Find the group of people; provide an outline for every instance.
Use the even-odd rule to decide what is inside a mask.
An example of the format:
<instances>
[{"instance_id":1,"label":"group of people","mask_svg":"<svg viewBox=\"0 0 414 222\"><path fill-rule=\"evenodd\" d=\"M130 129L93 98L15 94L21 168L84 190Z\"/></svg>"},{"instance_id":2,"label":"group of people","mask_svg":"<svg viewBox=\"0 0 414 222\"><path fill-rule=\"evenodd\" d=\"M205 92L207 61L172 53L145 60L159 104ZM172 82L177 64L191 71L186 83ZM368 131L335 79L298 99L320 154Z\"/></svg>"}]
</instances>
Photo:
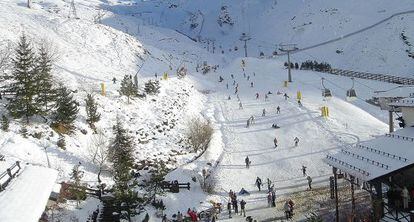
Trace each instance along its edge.
<instances>
[{"instance_id":1,"label":"group of people","mask_svg":"<svg viewBox=\"0 0 414 222\"><path fill-rule=\"evenodd\" d=\"M197 211L193 208L193 210L192 211L189 207L187 211L187 216L184 215L184 214L179 211L178 210L177 214L172 215L173 219L172 221L175 222L182 222L187 218L188 218L193 222L198 221L199 218L198 217ZM162 218L162 222L167 222L171 221L166 217L168 216L164 214Z\"/></svg>"},{"instance_id":2,"label":"group of people","mask_svg":"<svg viewBox=\"0 0 414 222\"><path fill-rule=\"evenodd\" d=\"M229 195L229 201L227 205L228 215L229 213L229 218L232 218L232 210L233 210L235 215L239 214L239 204L240 204L240 215L242 215L245 217L246 217L246 213L245 209L246 207L246 203L243 198L240 202L240 203L238 202L237 198L237 194L234 191L230 190ZM242 190L244 190L243 188Z\"/></svg>"}]
</instances>

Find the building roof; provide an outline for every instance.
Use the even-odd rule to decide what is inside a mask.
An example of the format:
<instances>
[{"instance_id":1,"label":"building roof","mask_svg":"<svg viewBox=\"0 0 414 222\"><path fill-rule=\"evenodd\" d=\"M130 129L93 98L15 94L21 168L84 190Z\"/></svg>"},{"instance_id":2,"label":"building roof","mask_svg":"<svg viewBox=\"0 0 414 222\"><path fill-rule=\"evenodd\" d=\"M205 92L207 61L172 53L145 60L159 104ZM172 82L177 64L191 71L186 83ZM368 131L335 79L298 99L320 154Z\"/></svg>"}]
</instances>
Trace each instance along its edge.
<instances>
[{"instance_id":1,"label":"building roof","mask_svg":"<svg viewBox=\"0 0 414 222\"><path fill-rule=\"evenodd\" d=\"M414 86L398 86L400 87L396 87L390 90L377 92L373 97L377 97L377 98L381 97L392 98L403 98L412 96L414 92Z\"/></svg>"},{"instance_id":2,"label":"building roof","mask_svg":"<svg viewBox=\"0 0 414 222\"><path fill-rule=\"evenodd\" d=\"M344 172L354 176L364 181L369 181L383 176L410 165L414 164L414 127L409 127L398 130L393 133L384 135L374 139L360 143L355 146L344 148L340 151L334 154L327 155L324 162Z\"/></svg>"},{"instance_id":3,"label":"building roof","mask_svg":"<svg viewBox=\"0 0 414 222\"><path fill-rule=\"evenodd\" d=\"M389 104L392 106L401 107L414 107L414 98L405 98Z\"/></svg>"},{"instance_id":4,"label":"building roof","mask_svg":"<svg viewBox=\"0 0 414 222\"><path fill-rule=\"evenodd\" d=\"M0 192L0 221L17 222L37 222L41 216L44 210L57 178L58 172L55 170L38 166L32 166L30 165L25 167L21 173L15 178L11 182L4 191Z\"/></svg>"}]
</instances>

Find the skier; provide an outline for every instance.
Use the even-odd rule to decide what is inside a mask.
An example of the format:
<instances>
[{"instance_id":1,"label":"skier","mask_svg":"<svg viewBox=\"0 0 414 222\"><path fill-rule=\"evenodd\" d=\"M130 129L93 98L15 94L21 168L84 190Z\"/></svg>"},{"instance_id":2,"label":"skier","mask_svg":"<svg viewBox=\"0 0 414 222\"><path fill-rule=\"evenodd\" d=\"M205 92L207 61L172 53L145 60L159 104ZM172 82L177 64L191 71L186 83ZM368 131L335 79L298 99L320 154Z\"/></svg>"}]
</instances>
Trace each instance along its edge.
<instances>
[{"instance_id":1,"label":"skier","mask_svg":"<svg viewBox=\"0 0 414 222\"><path fill-rule=\"evenodd\" d=\"M238 92L238 87L236 87L235 90L234 94L237 94Z\"/></svg>"},{"instance_id":2,"label":"skier","mask_svg":"<svg viewBox=\"0 0 414 222\"><path fill-rule=\"evenodd\" d=\"M116 80L117 80L114 76L112 80L114 85L115 83L116 85Z\"/></svg>"},{"instance_id":3,"label":"skier","mask_svg":"<svg viewBox=\"0 0 414 222\"><path fill-rule=\"evenodd\" d=\"M269 193L271 190L270 191L271 187L271 181L268 177L267 179L268 191Z\"/></svg>"},{"instance_id":4,"label":"skier","mask_svg":"<svg viewBox=\"0 0 414 222\"><path fill-rule=\"evenodd\" d=\"M222 76L219 76L219 82L222 82L224 79Z\"/></svg>"},{"instance_id":5,"label":"skier","mask_svg":"<svg viewBox=\"0 0 414 222\"><path fill-rule=\"evenodd\" d=\"M262 116L265 116L266 114L266 110L264 108L262 111Z\"/></svg>"},{"instance_id":6,"label":"skier","mask_svg":"<svg viewBox=\"0 0 414 222\"><path fill-rule=\"evenodd\" d=\"M276 109L277 109L277 112L275 113L280 114L280 107L278 105Z\"/></svg>"},{"instance_id":7,"label":"skier","mask_svg":"<svg viewBox=\"0 0 414 222\"><path fill-rule=\"evenodd\" d=\"M294 138L295 147L297 147L299 142L299 138L297 137Z\"/></svg>"},{"instance_id":8,"label":"skier","mask_svg":"<svg viewBox=\"0 0 414 222\"><path fill-rule=\"evenodd\" d=\"M247 121L246 129L247 128L249 128L251 123L251 119L249 118Z\"/></svg>"},{"instance_id":9,"label":"skier","mask_svg":"<svg viewBox=\"0 0 414 222\"><path fill-rule=\"evenodd\" d=\"M243 109L243 106L241 102L239 102L239 109Z\"/></svg>"},{"instance_id":10,"label":"skier","mask_svg":"<svg viewBox=\"0 0 414 222\"><path fill-rule=\"evenodd\" d=\"M289 198L288 202L290 209L290 213L289 211L290 217L291 218L292 218L294 213L293 214L294 206L294 202L290 199Z\"/></svg>"},{"instance_id":11,"label":"skier","mask_svg":"<svg viewBox=\"0 0 414 222\"><path fill-rule=\"evenodd\" d=\"M229 201L227 205L228 212L229 216L229 218L232 218L231 213L231 202Z\"/></svg>"},{"instance_id":12,"label":"skier","mask_svg":"<svg viewBox=\"0 0 414 222\"><path fill-rule=\"evenodd\" d=\"M268 99L268 94L265 94L265 101L269 100Z\"/></svg>"},{"instance_id":13,"label":"skier","mask_svg":"<svg viewBox=\"0 0 414 222\"><path fill-rule=\"evenodd\" d=\"M256 93L256 100L259 99L259 93Z\"/></svg>"},{"instance_id":14,"label":"skier","mask_svg":"<svg viewBox=\"0 0 414 222\"><path fill-rule=\"evenodd\" d=\"M258 186L259 191L261 191L262 180L258 177L257 176L256 183L257 188Z\"/></svg>"},{"instance_id":15,"label":"skier","mask_svg":"<svg viewBox=\"0 0 414 222\"><path fill-rule=\"evenodd\" d=\"M247 81L251 80L250 79L250 76L247 76Z\"/></svg>"},{"instance_id":16,"label":"skier","mask_svg":"<svg viewBox=\"0 0 414 222\"><path fill-rule=\"evenodd\" d=\"M275 191L271 191L272 201L272 207L276 207L276 198Z\"/></svg>"},{"instance_id":17,"label":"skier","mask_svg":"<svg viewBox=\"0 0 414 222\"><path fill-rule=\"evenodd\" d=\"M231 73L231 78L234 79L234 75L232 74Z\"/></svg>"},{"instance_id":18,"label":"skier","mask_svg":"<svg viewBox=\"0 0 414 222\"><path fill-rule=\"evenodd\" d=\"M245 79L246 77L246 73L244 71L243 75Z\"/></svg>"},{"instance_id":19,"label":"skier","mask_svg":"<svg viewBox=\"0 0 414 222\"><path fill-rule=\"evenodd\" d=\"M272 123L272 128L278 129L279 128L280 128L275 122L273 125Z\"/></svg>"},{"instance_id":20,"label":"skier","mask_svg":"<svg viewBox=\"0 0 414 222\"><path fill-rule=\"evenodd\" d=\"M252 116L250 118L251 120L251 124L254 124L255 123L255 119L254 116Z\"/></svg>"},{"instance_id":21,"label":"skier","mask_svg":"<svg viewBox=\"0 0 414 222\"><path fill-rule=\"evenodd\" d=\"M226 84L226 88L229 89L229 86L227 82Z\"/></svg>"},{"instance_id":22,"label":"skier","mask_svg":"<svg viewBox=\"0 0 414 222\"><path fill-rule=\"evenodd\" d=\"M166 214L164 214L162 218L162 222L167 222L168 220Z\"/></svg>"},{"instance_id":23,"label":"skier","mask_svg":"<svg viewBox=\"0 0 414 222\"><path fill-rule=\"evenodd\" d=\"M312 189L311 185L312 181L312 178L309 176L307 176L307 178L309 189L310 191Z\"/></svg>"},{"instance_id":24,"label":"skier","mask_svg":"<svg viewBox=\"0 0 414 222\"><path fill-rule=\"evenodd\" d=\"M177 222L183 222L183 216L181 212L179 211L178 210L177 218Z\"/></svg>"},{"instance_id":25,"label":"skier","mask_svg":"<svg viewBox=\"0 0 414 222\"><path fill-rule=\"evenodd\" d=\"M301 100L298 100L298 106L301 107L302 107L302 105Z\"/></svg>"},{"instance_id":26,"label":"skier","mask_svg":"<svg viewBox=\"0 0 414 222\"><path fill-rule=\"evenodd\" d=\"M267 196L268 206L269 207L271 207L272 203L272 196L270 191Z\"/></svg>"},{"instance_id":27,"label":"skier","mask_svg":"<svg viewBox=\"0 0 414 222\"><path fill-rule=\"evenodd\" d=\"M288 200L287 200L284 205L285 214L286 220L289 220L291 217L291 210Z\"/></svg>"},{"instance_id":28,"label":"skier","mask_svg":"<svg viewBox=\"0 0 414 222\"><path fill-rule=\"evenodd\" d=\"M236 81L234 79L233 81L233 86L237 85L236 84Z\"/></svg>"},{"instance_id":29,"label":"skier","mask_svg":"<svg viewBox=\"0 0 414 222\"><path fill-rule=\"evenodd\" d=\"M302 166L303 177L304 176L306 176L306 169L307 167L306 166Z\"/></svg>"},{"instance_id":30,"label":"skier","mask_svg":"<svg viewBox=\"0 0 414 222\"><path fill-rule=\"evenodd\" d=\"M158 75L159 74L155 73L155 79L158 79ZM197 72L198 72L198 71L197 70Z\"/></svg>"},{"instance_id":31,"label":"skier","mask_svg":"<svg viewBox=\"0 0 414 222\"><path fill-rule=\"evenodd\" d=\"M254 77L256 75L254 71L253 73Z\"/></svg>"},{"instance_id":32,"label":"skier","mask_svg":"<svg viewBox=\"0 0 414 222\"><path fill-rule=\"evenodd\" d=\"M246 168L249 168L251 161L250 162L248 155L245 159Z\"/></svg>"},{"instance_id":33,"label":"skier","mask_svg":"<svg viewBox=\"0 0 414 222\"><path fill-rule=\"evenodd\" d=\"M278 141L276 137L275 136L274 141L275 148L277 148L278 144L277 145Z\"/></svg>"},{"instance_id":34,"label":"skier","mask_svg":"<svg viewBox=\"0 0 414 222\"><path fill-rule=\"evenodd\" d=\"M234 201L233 199L233 207L236 215L237 213L238 215L238 203L236 198Z\"/></svg>"},{"instance_id":35,"label":"skier","mask_svg":"<svg viewBox=\"0 0 414 222\"><path fill-rule=\"evenodd\" d=\"M251 81L250 86L253 87L254 85L253 81L252 83Z\"/></svg>"},{"instance_id":36,"label":"skier","mask_svg":"<svg viewBox=\"0 0 414 222\"><path fill-rule=\"evenodd\" d=\"M228 99L229 100L231 100L231 96L229 94Z\"/></svg>"},{"instance_id":37,"label":"skier","mask_svg":"<svg viewBox=\"0 0 414 222\"><path fill-rule=\"evenodd\" d=\"M289 97L286 92L285 94L284 92L284 97L286 101Z\"/></svg>"},{"instance_id":38,"label":"skier","mask_svg":"<svg viewBox=\"0 0 414 222\"><path fill-rule=\"evenodd\" d=\"M246 217L246 213L245 208L246 203L243 199L240 201L240 205L241 209L240 215L242 215L243 212L243 216Z\"/></svg>"}]
</instances>

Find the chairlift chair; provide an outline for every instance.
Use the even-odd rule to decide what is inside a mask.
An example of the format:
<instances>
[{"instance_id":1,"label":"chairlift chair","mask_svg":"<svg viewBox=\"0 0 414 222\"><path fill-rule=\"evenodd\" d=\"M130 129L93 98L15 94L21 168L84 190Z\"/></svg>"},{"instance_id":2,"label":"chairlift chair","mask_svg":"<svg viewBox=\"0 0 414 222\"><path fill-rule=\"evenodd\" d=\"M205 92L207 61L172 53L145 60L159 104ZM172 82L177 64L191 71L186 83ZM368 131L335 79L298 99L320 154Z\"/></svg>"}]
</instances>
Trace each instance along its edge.
<instances>
[{"instance_id":1,"label":"chairlift chair","mask_svg":"<svg viewBox=\"0 0 414 222\"><path fill-rule=\"evenodd\" d=\"M326 98L328 98L332 97L332 95L331 91L327 88L325 87L324 82L324 78L322 78L321 81L323 89L322 90L322 96Z\"/></svg>"},{"instance_id":2,"label":"chairlift chair","mask_svg":"<svg viewBox=\"0 0 414 222\"><path fill-rule=\"evenodd\" d=\"M357 97L356 92L354 88L354 78L351 78L352 82L352 86L351 89L347 90L346 97L347 100L350 101L354 101Z\"/></svg>"}]
</instances>

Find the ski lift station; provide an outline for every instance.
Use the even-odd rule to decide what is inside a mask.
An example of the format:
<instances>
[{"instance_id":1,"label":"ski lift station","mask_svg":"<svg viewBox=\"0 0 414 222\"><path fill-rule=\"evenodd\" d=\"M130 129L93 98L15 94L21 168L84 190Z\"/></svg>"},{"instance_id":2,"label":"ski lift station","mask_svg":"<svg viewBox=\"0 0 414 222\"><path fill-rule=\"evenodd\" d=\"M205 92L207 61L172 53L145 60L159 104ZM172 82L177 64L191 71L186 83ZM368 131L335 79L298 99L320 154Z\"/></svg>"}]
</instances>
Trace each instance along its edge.
<instances>
[{"instance_id":1,"label":"ski lift station","mask_svg":"<svg viewBox=\"0 0 414 222\"><path fill-rule=\"evenodd\" d=\"M354 189L362 188L371 194L373 214L374 221L413 221L414 217L414 109L414 97L407 97L394 102L383 104L389 112L397 110L401 111L400 124L402 128L382 136L348 147L344 147L337 153L327 155L323 161L333 167L333 175L332 179L334 187L332 192L338 192L337 185L338 178L343 178L351 183L351 193L354 200ZM396 95L382 95L390 98ZM353 202L352 210L355 210L354 201Z\"/></svg>"}]
</instances>

